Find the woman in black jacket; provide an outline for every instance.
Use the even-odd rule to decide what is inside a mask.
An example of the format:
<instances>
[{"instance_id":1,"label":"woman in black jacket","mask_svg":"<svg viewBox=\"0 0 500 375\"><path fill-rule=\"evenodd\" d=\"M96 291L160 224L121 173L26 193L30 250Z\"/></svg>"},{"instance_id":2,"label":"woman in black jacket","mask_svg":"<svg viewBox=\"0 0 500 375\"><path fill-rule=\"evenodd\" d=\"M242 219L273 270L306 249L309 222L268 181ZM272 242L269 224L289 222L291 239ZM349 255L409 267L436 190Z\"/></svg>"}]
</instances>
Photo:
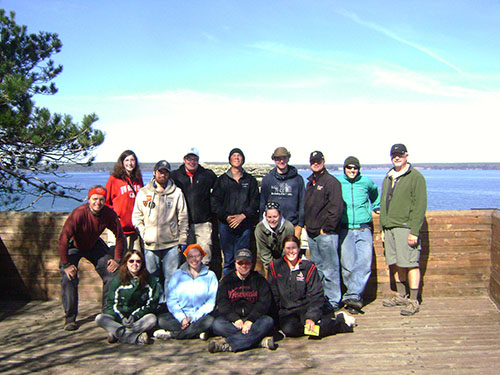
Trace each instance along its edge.
<instances>
[{"instance_id":1,"label":"woman in black jacket","mask_svg":"<svg viewBox=\"0 0 500 375\"><path fill-rule=\"evenodd\" d=\"M314 331L319 325L319 336L323 337L343 332L352 332L356 319L344 312L339 313L336 317L331 313L325 315L321 312L324 301L323 285L315 265L304 257L300 257L300 242L294 235L283 238L284 256L271 262L268 275L268 279L278 311L280 328L286 336L295 337L303 336L305 331Z\"/></svg>"}]
</instances>

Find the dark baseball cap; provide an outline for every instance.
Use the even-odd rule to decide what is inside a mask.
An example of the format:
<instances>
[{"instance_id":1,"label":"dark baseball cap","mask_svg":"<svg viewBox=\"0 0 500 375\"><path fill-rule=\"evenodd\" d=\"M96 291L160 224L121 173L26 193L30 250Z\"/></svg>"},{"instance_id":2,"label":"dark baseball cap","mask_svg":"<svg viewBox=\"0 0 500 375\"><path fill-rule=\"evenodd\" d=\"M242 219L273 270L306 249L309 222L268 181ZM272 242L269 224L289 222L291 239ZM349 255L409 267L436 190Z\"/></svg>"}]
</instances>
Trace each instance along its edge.
<instances>
[{"instance_id":1,"label":"dark baseball cap","mask_svg":"<svg viewBox=\"0 0 500 375\"><path fill-rule=\"evenodd\" d=\"M250 250L245 248L241 249L239 249L236 253L235 260L246 260L250 262L254 261L253 260L252 254Z\"/></svg>"},{"instance_id":2,"label":"dark baseball cap","mask_svg":"<svg viewBox=\"0 0 500 375\"><path fill-rule=\"evenodd\" d=\"M161 160L157 162L154 168L154 171L159 171L157 170L166 169L169 173L171 170L171 168L169 163L165 160Z\"/></svg>"},{"instance_id":3,"label":"dark baseball cap","mask_svg":"<svg viewBox=\"0 0 500 375\"><path fill-rule=\"evenodd\" d=\"M320 161L324 160L324 156L322 152L320 151L313 151L310 155L310 162L312 162L314 160L320 160Z\"/></svg>"},{"instance_id":4,"label":"dark baseball cap","mask_svg":"<svg viewBox=\"0 0 500 375\"><path fill-rule=\"evenodd\" d=\"M394 144L391 148L390 154L391 156L396 153L407 153L407 149L405 145L403 144Z\"/></svg>"}]
</instances>

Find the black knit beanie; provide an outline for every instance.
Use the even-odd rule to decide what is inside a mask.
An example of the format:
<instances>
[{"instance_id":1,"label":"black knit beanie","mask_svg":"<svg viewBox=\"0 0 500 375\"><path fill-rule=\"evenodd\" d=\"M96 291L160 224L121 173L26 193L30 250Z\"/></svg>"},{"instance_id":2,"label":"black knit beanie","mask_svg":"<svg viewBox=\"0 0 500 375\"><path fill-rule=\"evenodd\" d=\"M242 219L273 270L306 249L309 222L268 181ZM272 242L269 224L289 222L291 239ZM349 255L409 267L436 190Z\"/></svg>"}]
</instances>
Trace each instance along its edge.
<instances>
[{"instance_id":1,"label":"black knit beanie","mask_svg":"<svg viewBox=\"0 0 500 375\"><path fill-rule=\"evenodd\" d=\"M359 160L355 157L354 156L350 156L346 158L344 162L344 168L345 168L349 165L353 165L360 169L360 164Z\"/></svg>"},{"instance_id":2,"label":"black knit beanie","mask_svg":"<svg viewBox=\"0 0 500 375\"><path fill-rule=\"evenodd\" d=\"M230 159L233 154L235 153L239 153L242 157L243 161L243 165L245 162L245 158L244 154L240 148L234 148L230 151L228 159Z\"/></svg>"}]
</instances>

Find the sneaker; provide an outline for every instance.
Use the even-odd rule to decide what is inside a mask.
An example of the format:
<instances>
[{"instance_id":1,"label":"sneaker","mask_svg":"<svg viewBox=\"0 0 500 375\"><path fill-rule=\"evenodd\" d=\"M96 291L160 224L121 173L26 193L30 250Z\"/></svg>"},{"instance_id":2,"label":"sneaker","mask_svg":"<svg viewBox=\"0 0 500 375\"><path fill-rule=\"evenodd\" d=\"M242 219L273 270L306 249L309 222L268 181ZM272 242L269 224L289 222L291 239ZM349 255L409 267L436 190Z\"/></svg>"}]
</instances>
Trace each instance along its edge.
<instances>
[{"instance_id":1,"label":"sneaker","mask_svg":"<svg viewBox=\"0 0 500 375\"><path fill-rule=\"evenodd\" d=\"M267 337L265 337L261 340L260 347L269 349L270 350L276 350L277 348L277 344L275 344L273 337L269 336Z\"/></svg>"},{"instance_id":2,"label":"sneaker","mask_svg":"<svg viewBox=\"0 0 500 375\"><path fill-rule=\"evenodd\" d=\"M211 340L208 346L208 350L210 353L223 352L232 352L232 349L225 339L221 339L223 340Z\"/></svg>"},{"instance_id":3,"label":"sneaker","mask_svg":"<svg viewBox=\"0 0 500 375\"><path fill-rule=\"evenodd\" d=\"M408 302L406 306L401 310L400 314L405 316L409 316L413 315L419 311L419 304L418 300L416 300L408 299Z\"/></svg>"},{"instance_id":4,"label":"sneaker","mask_svg":"<svg viewBox=\"0 0 500 375\"><path fill-rule=\"evenodd\" d=\"M385 307L405 306L407 305L409 300L407 296L400 296L402 295L395 293L390 299L382 301L382 305Z\"/></svg>"},{"instance_id":5,"label":"sneaker","mask_svg":"<svg viewBox=\"0 0 500 375\"><path fill-rule=\"evenodd\" d=\"M111 344L118 342L118 338L116 338L113 334L109 333L111 334L108 334L107 341L110 345Z\"/></svg>"},{"instance_id":6,"label":"sneaker","mask_svg":"<svg viewBox=\"0 0 500 375\"><path fill-rule=\"evenodd\" d=\"M64 326L64 330L69 331L75 331L79 328L76 322L66 322Z\"/></svg>"},{"instance_id":7,"label":"sneaker","mask_svg":"<svg viewBox=\"0 0 500 375\"><path fill-rule=\"evenodd\" d=\"M341 312L336 315L342 315L345 323L347 326L351 328L357 326L355 318L347 313L348 312Z\"/></svg>"},{"instance_id":8,"label":"sneaker","mask_svg":"<svg viewBox=\"0 0 500 375\"><path fill-rule=\"evenodd\" d=\"M153 333L153 337L160 339L165 341L170 339L172 336L171 332L163 329L158 329Z\"/></svg>"},{"instance_id":9,"label":"sneaker","mask_svg":"<svg viewBox=\"0 0 500 375\"><path fill-rule=\"evenodd\" d=\"M203 341L204 341L208 340L209 336L208 337L208 332L201 332L199 335L199 339Z\"/></svg>"},{"instance_id":10,"label":"sneaker","mask_svg":"<svg viewBox=\"0 0 500 375\"><path fill-rule=\"evenodd\" d=\"M359 300L349 299L348 299L344 301L345 306L346 306L355 310L361 310L363 306L363 302Z\"/></svg>"},{"instance_id":11,"label":"sneaker","mask_svg":"<svg viewBox=\"0 0 500 375\"><path fill-rule=\"evenodd\" d=\"M137 344L140 345L146 345L151 344L151 341L147 332L144 332L140 334L137 339Z\"/></svg>"}]
</instances>

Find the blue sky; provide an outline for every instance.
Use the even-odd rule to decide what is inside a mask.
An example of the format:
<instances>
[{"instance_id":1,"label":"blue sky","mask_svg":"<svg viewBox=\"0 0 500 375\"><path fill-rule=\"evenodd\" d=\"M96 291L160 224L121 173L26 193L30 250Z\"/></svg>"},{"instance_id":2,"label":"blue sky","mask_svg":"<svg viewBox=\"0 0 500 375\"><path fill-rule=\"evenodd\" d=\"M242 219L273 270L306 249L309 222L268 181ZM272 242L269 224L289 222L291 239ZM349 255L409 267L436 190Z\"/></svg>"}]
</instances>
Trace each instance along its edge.
<instances>
[{"instance_id":1,"label":"blue sky","mask_svg":"<svg viewBox=\"0 0 500 375\"><path fill-rule=\"evenodd\" d=\"M97 161L114 161L124 149L133 149L141 161L153 162L163 158L178 162L192 145L200 150L201 161L225 161L231 148L239 147L245 151L247 162L271 162L270 155L276 146L286 146L292 153L291 163L307 163L309 152L323 150L328 163L341 163L348 155L356 155L364 164L389 162L389 148L394 143L406 143L413 162L499 162L498 141L500 92L500 1L411 1L307 1L303 0L279 1L238 0L188 1L0 0L0 8L16 11L16 22L27 25L29 32L47 31L59 33L64 49L53 58L65 68L55 82L60 91L54 97L36 97L37 104L55 112L71 114L79 122L85 113L95 112L100 119L95 126L106 133L106 140L95 153Z\"/></svg>"}]
</instances>

